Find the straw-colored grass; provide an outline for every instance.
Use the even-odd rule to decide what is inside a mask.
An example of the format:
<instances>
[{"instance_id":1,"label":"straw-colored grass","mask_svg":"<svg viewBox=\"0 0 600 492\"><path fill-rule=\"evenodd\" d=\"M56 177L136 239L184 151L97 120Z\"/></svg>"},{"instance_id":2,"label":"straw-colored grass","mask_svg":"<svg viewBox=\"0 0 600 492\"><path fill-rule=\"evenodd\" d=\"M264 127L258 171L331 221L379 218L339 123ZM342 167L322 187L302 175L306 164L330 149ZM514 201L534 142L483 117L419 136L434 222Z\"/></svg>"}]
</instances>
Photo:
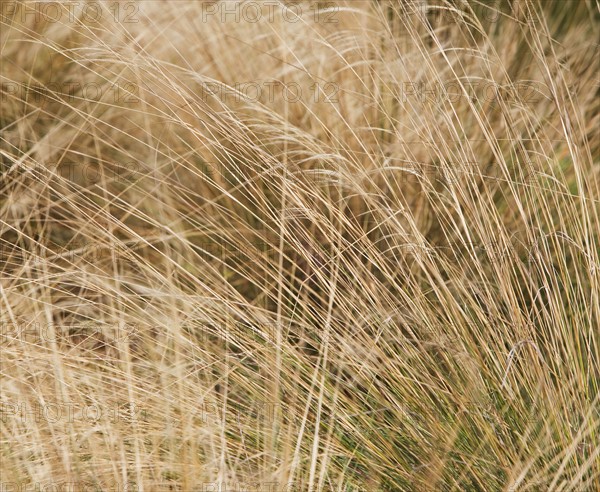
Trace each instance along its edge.
<instances>
[{"instance_id":1,"label":"straw-colored grass","mask_svg":"<svg viewBox=\"0 0 600 492\"><path fill-rule=\"evenodd\" d=\"M599 4L597 0L532 2L360 1L286 4L263 2L261 19L244 2L156 1L124 2L66 2L57 21L58 4L2 2L0 153L0 298L1 390L0 449L2 490L26 490L69 482L86 490L186 491L594 491L600 482L599 422L600 230Z\"/></svg>"}]
</instances>

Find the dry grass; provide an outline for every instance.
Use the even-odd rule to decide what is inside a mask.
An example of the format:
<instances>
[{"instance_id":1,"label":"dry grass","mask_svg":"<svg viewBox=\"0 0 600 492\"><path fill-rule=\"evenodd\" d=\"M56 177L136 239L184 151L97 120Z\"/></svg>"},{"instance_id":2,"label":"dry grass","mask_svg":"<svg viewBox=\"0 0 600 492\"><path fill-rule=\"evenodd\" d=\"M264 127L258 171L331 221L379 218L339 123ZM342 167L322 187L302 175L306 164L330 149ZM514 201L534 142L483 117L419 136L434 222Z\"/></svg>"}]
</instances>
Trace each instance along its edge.
<instances>
[{"instance_id":1,"label":"dry grass","mask_svg":"<svg viewBox=\"0 0 600 492\"><path fill-rule=\"evenodd\" d=\"M599 5L597 1L500 2L338 2L322 13L306 1L291 11L280 4L265 7L261 20L249 22L255 11L241 9L239 23L211 1L100 2L84 16L80 4L54 22L46 4L2 2L0 154L1 481L5 490L33 490L33 484L73 482L82 490L128 490L469 491L592 491L600 482L599 424L600 228Z\"/></svg>"}]
</instances>

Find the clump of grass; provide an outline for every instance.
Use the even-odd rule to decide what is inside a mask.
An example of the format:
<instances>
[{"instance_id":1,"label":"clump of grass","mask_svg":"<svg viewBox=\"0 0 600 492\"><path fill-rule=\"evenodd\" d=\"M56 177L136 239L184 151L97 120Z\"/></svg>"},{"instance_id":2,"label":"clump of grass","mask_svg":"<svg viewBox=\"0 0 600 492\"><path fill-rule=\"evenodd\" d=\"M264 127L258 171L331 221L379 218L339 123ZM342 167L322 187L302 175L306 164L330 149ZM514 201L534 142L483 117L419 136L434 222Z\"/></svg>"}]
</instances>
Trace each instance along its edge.
<instances>
[{"instance_id":1,"label":"clump of grass","mask_svg":"<svg viewBox=\"0 0 600 492\"><path fill-rule=\"evenodd\" d=\"M482 490L592 490L600 479L598 392L600 304L599 192L598 3L588 2L376 2L298 3L294 11L280 3L254 23L254 10L223 18L223 3L142 1L93 4L102 15L74 6L56 21L21 13L41 3L3 4L0 197L1 461L3 482L21 484L74 482L106 489L127 483L141 490L224 490L228 484L314 491Z\"/></svg>"}]
</instances>

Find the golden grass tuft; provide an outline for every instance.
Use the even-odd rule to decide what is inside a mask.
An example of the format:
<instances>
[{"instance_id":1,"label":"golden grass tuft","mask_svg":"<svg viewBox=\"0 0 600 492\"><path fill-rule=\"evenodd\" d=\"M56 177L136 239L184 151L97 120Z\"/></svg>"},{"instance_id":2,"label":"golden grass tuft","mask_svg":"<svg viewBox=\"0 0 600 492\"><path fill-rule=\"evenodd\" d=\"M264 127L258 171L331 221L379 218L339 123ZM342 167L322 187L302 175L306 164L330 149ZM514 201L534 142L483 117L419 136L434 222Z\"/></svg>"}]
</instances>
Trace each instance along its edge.
<instances>
[{"instance_id":1,"label":"golden grass tuft","mask_svg":"<svg viewBox=\"0 0 600 492\"><path fill-rule=\"evenodd\" d=\"M600 6L596 1L448 1L226 2L141 0L112 2L2 2L0 137L0 458L2 491L72 483L81 490L200 491L593 491L600 483L600 349L600 137L599 58Z\"/></svg>"}]
</instances>

